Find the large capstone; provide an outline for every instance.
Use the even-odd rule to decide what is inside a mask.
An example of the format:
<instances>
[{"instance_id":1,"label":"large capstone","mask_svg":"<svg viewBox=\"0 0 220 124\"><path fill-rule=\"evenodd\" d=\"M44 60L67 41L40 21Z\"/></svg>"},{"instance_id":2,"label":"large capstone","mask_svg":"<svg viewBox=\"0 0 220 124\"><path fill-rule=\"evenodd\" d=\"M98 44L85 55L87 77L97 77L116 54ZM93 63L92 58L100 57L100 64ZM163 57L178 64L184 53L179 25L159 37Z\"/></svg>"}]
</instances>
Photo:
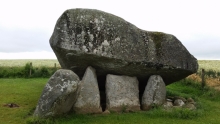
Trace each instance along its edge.
<instances>
[{"instance_id":1,"label":"large capstone","mask_svg":"<svg viewBox=\"0 0 220 124\"><path fill-rule=\"evenodd\" d=\"M78 76L73 72L70 70L61 69L57 71L51 77L48 82L44 88L41 96L38 102L38 104L34 113L34 116L41 117L47 117L64 114L70 111L72 107L76 100L78 93L77 95L79 81L80 81Z\"/></svg>"},{"instance_id":2,"label":"large capstone","mask_svg":"<svg viewBox=\"0 0 220 124\"><path fill-rule=\"evenodd\" d=\"M101 113L102 111L102 109L100 103L100 94L97 79L95 71L95 69L91 67L88 67L81 82L80 83L79 91L79 95L77 99L76 103L75 103L73 108L75 112L80 114L93 113Z\"/></svg>"},{"instance_id":3,"label":"large capstone","mask_svg":"<svg viewBox=\"0 0 220 124\"><path fill-rule=\"evenodd\" d=\"M58 59L62 67L66 69L70 69L76 73L81 79L88 65L95 68L98 77L106 76L108 74L134 76L138 78L140 82L140 85L144 84L142 87L144 88L148 79L151 75L161 75L166 85L179 80L197 71L198 66L197 59L193 57L178 39L173 35L160 32L154 32L142 30L121 18L111 14L102 11L89 9L71 9L64 12L57 21L53 34L50 39L50 44Z\"/></svg>"},{"instance_id":4,"label":"large capstone","mask_svg":"<svg viewBox=\"0 0 220 124\"><path fill-rule=\"evenodd\" d=\"M124 111L136 111L140 110L139 92L138 87L139 83L136 77L122 76L120 76L108 74L106 80L106 108L107 110L119 112Z\"/></svg>"}]
</instances>

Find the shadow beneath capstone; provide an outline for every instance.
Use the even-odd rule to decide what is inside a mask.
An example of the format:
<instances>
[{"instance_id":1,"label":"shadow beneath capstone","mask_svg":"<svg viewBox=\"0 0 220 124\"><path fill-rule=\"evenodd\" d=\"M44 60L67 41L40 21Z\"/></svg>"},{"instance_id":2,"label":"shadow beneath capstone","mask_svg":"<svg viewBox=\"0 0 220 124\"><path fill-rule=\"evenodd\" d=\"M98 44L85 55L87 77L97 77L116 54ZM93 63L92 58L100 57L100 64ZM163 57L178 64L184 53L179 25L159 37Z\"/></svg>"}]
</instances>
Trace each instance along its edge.
<instances>
[{"instance_id":1,"label":"shadow beneath capstone","mask_svg":"<svg viewBox=\"0 0 220 124\"><path fill-rule=\"evenodd\" d=\"M141 105L140 109L142 110L142 105L141 107L143 93L144 93L146 85L147 85L147 80L144 80L138 79L139 83L139 95L140 107Z\"/></svg>"},{"instance_id":2,"label":"shadow beneath capstone","mask_svg":"<svg viewBox=\"0 0 220 124\"><path fill-rule=\"evenodd\" d=\"M106 76L99 76L97 77L99 90L100 92L100 96L101 100L100 101L102 109L102 111L105 111L106 107L106 92L105 88L106 80Z\"/></svg>"}]
</instances>

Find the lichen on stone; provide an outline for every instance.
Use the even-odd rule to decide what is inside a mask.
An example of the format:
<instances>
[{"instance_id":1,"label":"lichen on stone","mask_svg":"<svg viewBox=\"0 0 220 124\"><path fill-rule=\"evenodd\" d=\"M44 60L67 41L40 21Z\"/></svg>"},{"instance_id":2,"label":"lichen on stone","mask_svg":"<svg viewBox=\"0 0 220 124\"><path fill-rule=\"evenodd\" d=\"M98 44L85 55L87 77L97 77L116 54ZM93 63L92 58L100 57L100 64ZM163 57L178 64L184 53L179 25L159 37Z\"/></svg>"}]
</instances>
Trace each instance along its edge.
<instances>
[{"instance_id":1,"label":"lichen on stone","mask_svg":"<svg viewBox=\"0 0 220 124\"><path fill-rule=\"evenodd\" d=\"M162 56L162 52L161 48L162 50L162 45L163 39L165 34L161 32L151 32L151 34L150 34L153 41L155 45L156 53L157 57L158 57Z\"/></svg>"},{"instance_id":2,"label":"lichen on stone","mask_svg":"<svg viewBox=\"0 0 220 124\"><path fill-rule=\"evenodd\" d=\"M71 9L64 12L58 20L53 34L50 40L50 43L60 63L63 68L71 69L82 77L86 67L91 66L98 68L97 74L103 76L107 74L107 73L134 76L146 80L151 74L159 73L163 76L167 84L178 80L196 71L198 67L197 60L193 57L176 37L172 35L160 32L154 32L142 30L138 28L134 25L121 18L102 11L91 9ZM170 69L175 70L175 71L166 71ZM127 63L135 63L130 65ZM175 77L171 76L175 73Z\"/></svg>"}]
</instances>

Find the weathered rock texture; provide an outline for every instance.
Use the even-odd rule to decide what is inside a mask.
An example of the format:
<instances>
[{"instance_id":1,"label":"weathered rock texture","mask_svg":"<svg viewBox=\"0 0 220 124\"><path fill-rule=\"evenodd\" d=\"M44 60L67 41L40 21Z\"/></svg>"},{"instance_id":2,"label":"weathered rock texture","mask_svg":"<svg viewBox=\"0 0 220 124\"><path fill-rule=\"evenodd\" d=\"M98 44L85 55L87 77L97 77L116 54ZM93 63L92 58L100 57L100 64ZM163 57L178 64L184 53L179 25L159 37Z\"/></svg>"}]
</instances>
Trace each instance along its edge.
<instances>
[{"instance_id":1,"label":"weathered rock texture","mask_svg":"<svg viewBox=\"0 0 220 124\"><path fill-rule=\"evenodd\" d=\"M123 76L119 76L108 74L106 80L106 104L107 110L116 111L116 112L127 111L135 111L140 110L139 92L138 87L139 82L138 81L136 77Z\"/></svg>"},{"instance_id":2,"label":"weathered rock texture","mask_svg":"<svg viewBox=\"0 0 220 124\"><path fill-rule=\"evenodd\" d=\"M164 105L163 103L163 108L168 109L174 108L173 107L173 103L169 101L165 101Z\"/></svg>"},{"instance_id":3,"label":"weathered rock texture","mask_svg":"<svg viewBox=\"0 0 220 124\"><path fill-rule=\"evenodd\" d=\"M195 110L196 108L194 104L192 103L187 103L185 106L185 108L188 108L190 110Z\"/></svg>"},{"instance_id":4,"label":"weathered rock texture","mask_svg":"<svg viewBox=\"0 0 220 124\"><path fill-rule=\"evenodd\" d=\"M77 96L77 92L79 80L79 78L75 73L70 70L67 70L61 69L57 71L56 71L52 77L51 77L46 85L38 102L38 104L34 113L34 116L42 117L46 117L51 116L58 115L69 112L71 109L76 100Z\"/></svg>"},{"instance_id":5,"label":"weathered rock texture","mask_svg":"<svg viewBox=\"0 0 220 124\"><path fill-rule=\"evenodd\" d=\"M100 94L97 79L95 71L96 70L91 67L88 67L81 82L80 83L79 95L77 99L76 103L75 103L73 108L76 113L84 114L89 113L102 113L102 109L100 105Z\"/></svg>"},{"instance_id":6,"label":"weathered rock texture","mask_svg":"<svg viewBox=\"0 0 220 124\"><path fill-rule=\"evenodd\" d=\"M185 108L191 110L195 110L196 108L195 104L196 104L194 100L192 98L188 98L187 101L185 98L177 96L173 97L169 97L167 98L165 103L163 104L163 108L165 109L169 109L167 110L174 108L183 108L183 109Z\"/></svg>"},{"instance_id":7,"label":"weathered rock texture","mask_svg":"<svg viewBox=\"0 0 220 124\"><path fill-rule=\"evenodd\" d=\"M63 68L72 70L81 77L82 77L87 67L91 66L95 68L98 76L105 76L108 74L135 76L142 82L146 82L151 75L161 75L166 84L167 85L173 82L181 79L197 71L198 66L197 61L187 50L183 45L175 36L159 32L155 32L145 31L140 29L119 17L98 10L84 9L71 9L64 12L58 20L55 27L53 34L50 39L50 44L56 55L62 67Z\"/></svg>"},{"instance_id":8,"label":"weathered rock texture","mask_svg":"<svg viewBox=\"0 0 220 124\"><path fill-rule=\"evenodd\" d=\"M162 76L156 75L152 75L149 79L143 95L142 98L142 109L144 110L148 110L154 105L161 105L165 102L166 98L166 89L165 84L162 78L160 77Z\"/></svg>"},{"instance_id":9,"label":"weathered rock texture","mask_svg":"<svg viewBox=\"0 0 220 124\"><path fill-rule=\"evenodd\" d=\"M185 104L182 99L176 99L174 102L174 106L181 106L185 105Z\"/></svg>"}]
</instances>

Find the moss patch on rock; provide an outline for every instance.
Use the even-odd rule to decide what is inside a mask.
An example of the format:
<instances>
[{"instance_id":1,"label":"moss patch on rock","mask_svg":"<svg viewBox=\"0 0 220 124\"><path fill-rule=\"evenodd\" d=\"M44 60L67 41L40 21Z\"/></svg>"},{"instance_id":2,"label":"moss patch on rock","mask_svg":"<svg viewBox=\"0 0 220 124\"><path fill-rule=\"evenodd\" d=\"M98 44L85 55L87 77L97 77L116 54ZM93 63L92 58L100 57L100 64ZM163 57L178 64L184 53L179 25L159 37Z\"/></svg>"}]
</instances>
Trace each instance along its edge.
<instances>
[{"instance_id":1,"label":"moss patch on rock","mask_svg":"<svg viewBox=\"0 0 220 124\"><path fill-rule=\"evenodd\" d=\"M162 54L161 52L163 37L164 37L164 33L160 32L152 32L151 35L153 41L155 45L156 53L156 54L159 58Z\"/></svg>"}]
</instances>

